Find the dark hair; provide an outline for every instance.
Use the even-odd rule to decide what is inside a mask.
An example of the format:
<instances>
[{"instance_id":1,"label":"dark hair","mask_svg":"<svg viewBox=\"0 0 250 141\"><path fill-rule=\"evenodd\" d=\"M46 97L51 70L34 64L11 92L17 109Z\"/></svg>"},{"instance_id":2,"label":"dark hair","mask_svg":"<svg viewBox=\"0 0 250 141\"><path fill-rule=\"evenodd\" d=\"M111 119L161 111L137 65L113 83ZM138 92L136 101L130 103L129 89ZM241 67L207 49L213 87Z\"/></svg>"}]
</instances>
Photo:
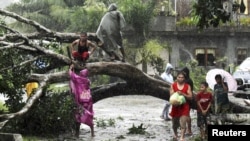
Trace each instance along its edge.
<instances>
[{"instance_id":1,"label":"dark hair","mask_svg":"<svg viewBox=\"0 0 250 141\"><path fill-rule=\"evenodd\" d=\"M186 80L186 76L185 72L181 71L180 70L177 74L177 76L181 74L183 75Z\"/></svg>"},{"instance_id":2,"label":"dark hair","mask_svg":"<svg viewBox=\"0 0 250 141\"><path fill-rule=\"evenodd\" d=\"M218 75L215 75L215 79L222 79L222 76L220 74L216 74Z\"/></svg>"},{"instance_id":3,"label":"dark hair","mask_svg":"<svg viewBox=\"0 0 250 141\"><path fill-rule=\"evenodd\" d=\"M81 32L80 35L86 35L87 37L87 32Z\"/></svg>"},{"instance_id":4,"label":"dark hair","mask_svg":"<svg viewBox=\"0 0 250 141\"><path fill-rule=\"evenodd\" d=\"M184 67L181 71L185 74L184 75L186 83L188 83L190 85L191 89L192 92L194 89L194 88L193 84L194 86L193 81L190 77L190 71L188 67Z\"/></svg>"},{"instance_id":5,"label":"dark hair","mask_svg":"<svg viewBox=\"0 0 250 141\"><path fill-rule=\"evenodd\" d=\"M208 83L205 81L204 81L199 84L206 86L204 87L208 87Z\"/></svg>"},{"instance_id":6,"label":"dark hair","mask_svg":"<svg viewBox=\"0 0 250 141\"><path fill-rule=\"evenodd\" d=\"M190 75L190 71L189 71L188 67L184 67L181 71L183 71L185 74L186 78L187 78L191 77L188 75Z\"/></svg>"}]
</instances>

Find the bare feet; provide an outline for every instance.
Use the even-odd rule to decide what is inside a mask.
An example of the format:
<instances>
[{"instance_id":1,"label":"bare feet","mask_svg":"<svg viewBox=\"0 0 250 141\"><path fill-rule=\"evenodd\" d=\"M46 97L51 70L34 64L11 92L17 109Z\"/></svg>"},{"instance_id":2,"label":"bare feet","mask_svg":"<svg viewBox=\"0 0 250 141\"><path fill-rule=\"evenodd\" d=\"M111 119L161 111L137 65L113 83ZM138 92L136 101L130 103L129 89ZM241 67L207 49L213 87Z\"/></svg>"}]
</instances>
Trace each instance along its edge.
<instances>
[{"instance_id":1,"label":"bare feet","mask_svg":"<svg viewBox=\"0 0 250 141\"><path fill-rule=\"evenodd\" d=\"M173 139L173 141L178 141L178 137L176 136L174 136Z\"/></svg>"},{"instance_id":2,"label":"bare feet","mask_svg":"<svg viewBox=\"0 0 250 141\"><path fill-rule=\"evenodd\" d=\"M185 141L184 138L180 138L180 141Z\"/></svg>"}]
</instances>

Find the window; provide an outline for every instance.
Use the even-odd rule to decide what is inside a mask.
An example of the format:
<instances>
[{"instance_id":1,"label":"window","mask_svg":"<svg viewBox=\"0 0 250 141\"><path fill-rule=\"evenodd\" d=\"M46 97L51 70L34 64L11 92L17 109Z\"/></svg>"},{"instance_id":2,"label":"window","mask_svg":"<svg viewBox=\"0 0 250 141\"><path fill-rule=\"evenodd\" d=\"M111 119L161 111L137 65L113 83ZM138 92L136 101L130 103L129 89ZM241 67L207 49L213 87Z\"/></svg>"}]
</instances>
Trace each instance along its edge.
<instances>
[{"instance_id":1,"label":"window","mask_svg":"<svg viewBox=\"0 0 250 141\"><path fill-rule=\"evenodd\" d=\"M201 49L196 49L195 52L196 59L198 62L198 66L213 66L215 65L214 60L215 62L215 49L203 48L199 48Z\"/></svg>"},{"instance_id":2,"label":"window","mask_svg":"<svg viewBox=\"0 0 250 141\"><path fill-rule=\"evenodd\" d=\"M239 10L237 11L240 13L244 14L248 14L248 0L236 0L236 1L240 6Z\"/></svg>"},{"instance_id":3,"label":"window","mask_svg":"<svg viewBox=\"0 0 250 141\"><path fill-rule=\"evenodd\" d=\"M247 59L247 48L237 48L237 65L239 65L246 57Z\"/></svg>"}]
</instances>

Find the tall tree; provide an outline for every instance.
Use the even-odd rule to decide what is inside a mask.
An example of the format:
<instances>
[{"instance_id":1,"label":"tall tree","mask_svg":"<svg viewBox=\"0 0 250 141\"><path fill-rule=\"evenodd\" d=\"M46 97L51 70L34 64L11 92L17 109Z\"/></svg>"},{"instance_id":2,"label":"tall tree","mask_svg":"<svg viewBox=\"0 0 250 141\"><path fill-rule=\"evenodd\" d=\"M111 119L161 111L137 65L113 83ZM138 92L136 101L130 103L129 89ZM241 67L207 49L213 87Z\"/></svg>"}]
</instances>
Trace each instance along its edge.
<instances>
[{"instance_id":1,"label":"tall tree","mask_svg":"<svg viewBox=\"0 0 250 141\"><path fill-rule=\"evenodd\" d=\"M103 4L99 2L92 5L86 5L84 0L76 0L72 1L66 0L52 0L54 1L48 0L22 0L18 3L14 3L7 8L8 10L16 13L30 19L37 21L45 26L58 31L72 31L76 32L83 31L95 31L98 26L99 21L101 18L103 11ZM25 26L17 22L12 26L19 26L22 31L33 31L34 29L29 26Z\"/></svg>"},{"instance_id":2,"label":"tall tree","mask_svg":"<svg viewBox=\"0 0 250 141\"><path fill-rule=\"evenodd\" d=\"M195 2L193 6L193 12L194 16L198 19L197 28L198 26L201 30L210 26L217 27L219 24L221 22L226 23L224 22L230 21L230 13L223 9L222 2L222 0L199 0Z\"/></svg>"}]
</instances>

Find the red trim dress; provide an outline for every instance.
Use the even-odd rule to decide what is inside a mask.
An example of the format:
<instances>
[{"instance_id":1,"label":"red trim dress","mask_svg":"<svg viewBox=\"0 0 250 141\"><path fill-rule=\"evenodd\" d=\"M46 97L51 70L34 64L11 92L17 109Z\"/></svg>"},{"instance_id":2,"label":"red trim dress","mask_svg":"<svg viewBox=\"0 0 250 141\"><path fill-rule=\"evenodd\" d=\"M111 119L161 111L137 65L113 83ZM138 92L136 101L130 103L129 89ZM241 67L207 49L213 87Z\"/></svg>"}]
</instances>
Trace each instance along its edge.
<instances>
[{"instance_id":1,"label":"red trim dress","mask_svg":"<svg viewBox=\"0 0 250 141\"><path fill-rule=\"evenodd\" d=\"M188 102L185 102L187 103L177 106L173 106L172 104L172 109L170 114L173 118L177 118L183 116L189 116L190 111L190 107ZM180 91L185 94L187 95L188 87L189 85L185 83L183 88L182 90L178 89L177 84L177 82L174 82L172 85L174 92L179 91Z\"/></svg>"}]
</instances>

